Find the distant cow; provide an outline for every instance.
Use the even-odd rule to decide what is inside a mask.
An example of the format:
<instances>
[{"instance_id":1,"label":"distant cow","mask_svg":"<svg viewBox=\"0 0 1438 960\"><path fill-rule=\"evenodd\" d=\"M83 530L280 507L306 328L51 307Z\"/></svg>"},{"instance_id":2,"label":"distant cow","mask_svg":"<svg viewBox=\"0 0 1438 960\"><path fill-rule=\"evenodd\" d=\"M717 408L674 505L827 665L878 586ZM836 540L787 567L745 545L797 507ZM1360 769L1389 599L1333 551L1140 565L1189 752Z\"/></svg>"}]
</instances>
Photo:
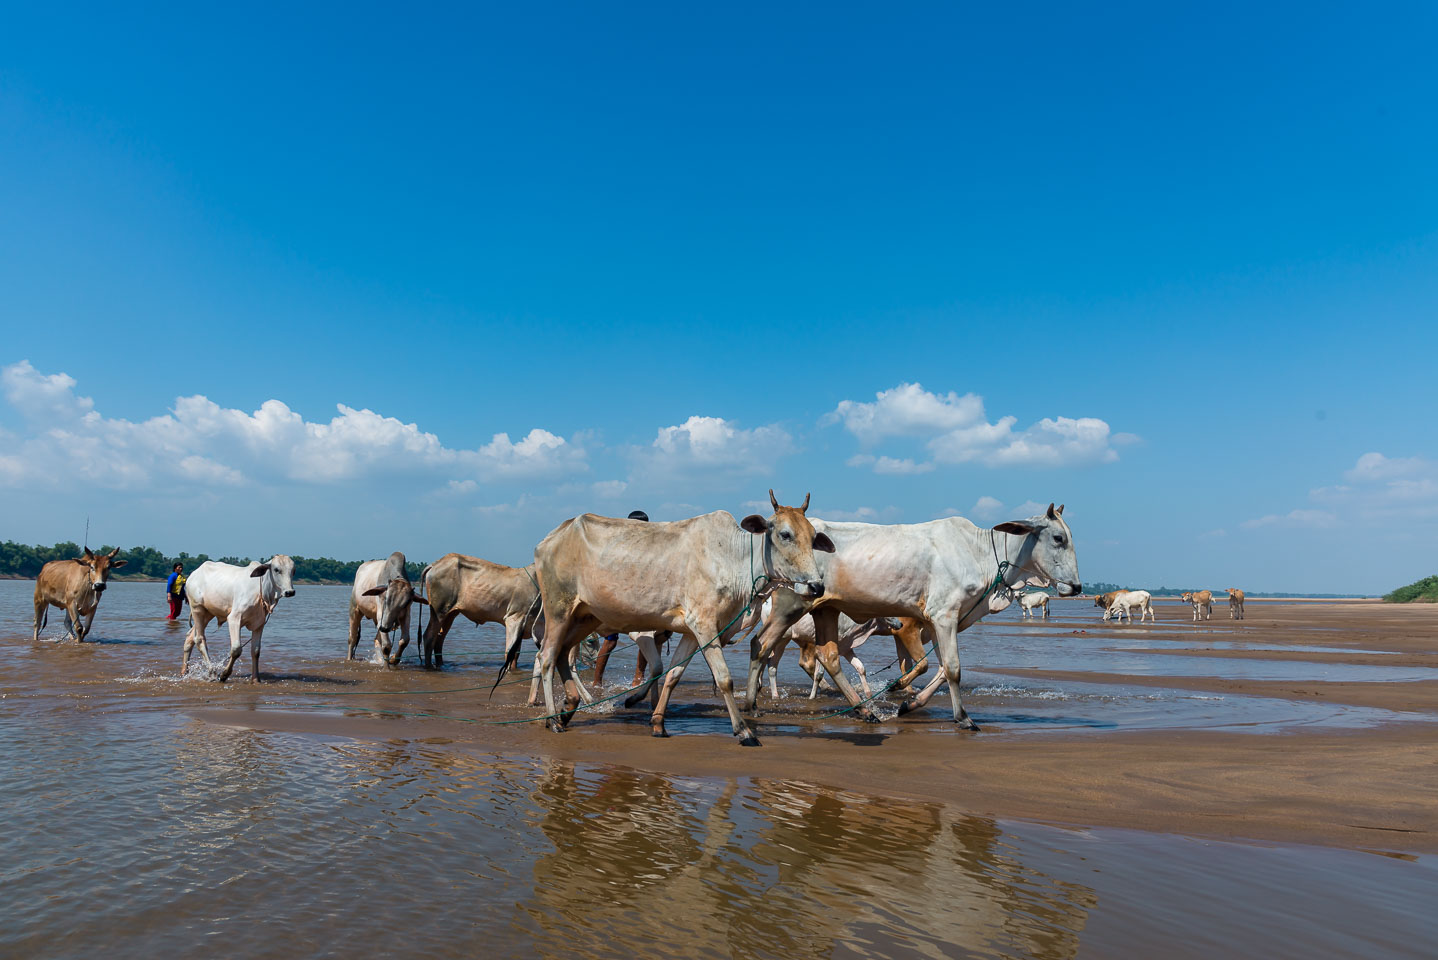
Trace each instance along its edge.
<instances>
[{"instance_id":1,"label":"distant cow","mask_svg":"<svg viewBox=\"0 0 1438 960\"><path fill-rule=\"evenodd\" d=\"M1118 595L1128 591L1122 590L1116 590L1094 596L1094 606L1103 609L1105 612L1103 619L1108 619L1108 610L1112 605L1114 600Z\"/></svg>"},{"instance_id":2,"label":"distant cow","mask_svg":"<svg viewBox=\"0 0 1438 960\"><path fill-rule=\"evenodd\" d=\"M1157 622L1154 613L1151 603L1151 595L1148 591L1139 590L1135 591L1116 591L1102 619L1107 620L1112 616L1121 621L1125 616L1132 622L1131 610L1135 608L1140 609L1141 613L1140 621L1148 620Z\"/></svg>"},{"instance_id":3,"label":"distant cow","mask_svg":"<svg viewBox=\"0 0 1438 960\"><path fill-rule=\"evenodd\" d=\"M1182 599L1193 606L1193 620L1197 623L1202 613L1202 619L1207 620L1211 618L1212 595L1210 591L1204 590L1197 592L1185 592L1181 594Z\"/></svg>"},{"instance_id":4,"label":"distant cow","mask_svg":"<svg viewBox=\"0 0 1438 960\"><path fill-rule=\"evenodd\" d=\"M597 627L608 624L612 631L671 630L682 634L650 720L653 736L667 736L663 714L689 659L701 650L725 701L733 732L745 746L760 743L739 713L720 643L738 634L743 613L751 604L756 576L762 575L809 598L824 593L813 552L834 549L828 537L816 531L805 515L809 497L800 508L780 506L771 491L772 517L748 516L740 523L724 510L677 522L647 523L586 514L563 522L536 547L535 556L546 621L546 641L541 649L546 707L551 730L563 731L578 707L579 693L569 659L570 650ZM551 679L557 668L566 692L563 712L556 710ZM631 694L625 704L636 705L658 677L652 674L650 683Z\"/></svg>"},{"instance_id":5,"label":"distant cow","mask_svg":"<svg viewBox=\"0 0 1438 960\"><path fill-rule=\"evenodd\" d=\"M398 665L410 639L410 626L412 603L427 604L426 599L416 594L407 576L405 555L397 550L384 560L372 560L361 564L357 571L349 603L349 631L347 659L353 660L359 639L362 620L367 619L375 622L377 630L374 641L377 653L391 665ZM390 634L397 628L401 634L400 644L391 656Z\"/></svg>"},{"instance_id":6,"label":"distant cow","mask_svg":"<svg viewBox=\"0 0 1438 960\"><path fill-rule=\"evenodd\" d=\"M537 582L532 567L516 568L457 553L450 553L431 564L421 577L432 615L421 642L421 655L425 667L443 667L443 643L456 617L462 614L477 625L491 622L504 624L506 659L517 655L522 640L543 634L538 622L542 613Z\"/></svg>"},{"instance_id":7,"label":"distant cow","mask_svg":"<svg viewBox=\"0 0 1438 960\"><path fill-rule=\"evenodd\" d=\"M114 559L119 552L119 547L106 554L96 555L86 546L82 557L46 562L37 578L34 596L34 624L33 639L38 641L40 631L48 622L48 608L53 605L65 611L67 634L81 642L89 634L101 594L105 591L110 572L126 565L127 561Z\"/></svg>"},{"instance_id":8,"label":"distant cow","mask_svg":"<svg viewBox=\"0 0 1438 960\"><path fill-rule=\"evenodd\" d=\"M294 596L293 578L294 562L288 555L276 555L264 563L252 562L246 567L207 560L191 575L185 586L191 609L191 626L186 636L182 656L181 676L186 672L191 649L197 646L207 666L213 667L206 645L205 628L212 619L229 626L231 645L227 661L218 678L222 682L228 678L243 648L240 638L241 627L249 630L252 660L251 682L258 682L262 633L269 617L281 598Z\"/></svg>"},{"instance_id":9,"label":"distant cow","mask_svg":"<svg viewBox=\"0 0 1438 960\"><path fill-rule=\"evenodd\" d=\"M1021 618L1026 617L1033 618L1035 609L1042 609L1042 619L1048 619L1048 603L1050 595L1043 592L1025 592L1019 596Z\"/></svg>"},{"instance_id":10,"label":"distant cow","mask_svg":"<svg viewBox=\"0 0 1438 960\"><path fill-rule=\"evenodd\" d=\"M1236 588L1226 588L1229 599L1230 618L1240 620L1245 619L1245 594L1243 590Z\"/></svg>"}]
</instances>

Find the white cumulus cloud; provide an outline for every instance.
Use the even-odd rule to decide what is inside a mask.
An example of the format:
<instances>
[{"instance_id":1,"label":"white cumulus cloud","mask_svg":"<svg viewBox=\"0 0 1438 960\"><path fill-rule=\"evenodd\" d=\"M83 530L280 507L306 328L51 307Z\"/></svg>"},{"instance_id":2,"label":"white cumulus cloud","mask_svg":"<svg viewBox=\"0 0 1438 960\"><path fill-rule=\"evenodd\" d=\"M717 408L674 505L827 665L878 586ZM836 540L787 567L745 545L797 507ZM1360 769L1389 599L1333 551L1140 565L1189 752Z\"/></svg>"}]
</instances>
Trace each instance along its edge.
<instances>
[{"instance_id":1,"label":"white cumulus cloud","mask_svg":"<svg viewBox=\"0 0 1438 960\"><path fill-rule=\"evenodd\" d=\"M871 446L894 437L922 437L932 459L921 463L911 458L859 454L849 460L850 466L868 466L877 473L897 474L925 472L940 464L978 464L991 467L1019 466L1056 467L1117 461L1116 444L1136 444L1140 439L1131 433L1113 434L1108 423L1098 418L1047 417L1019 431L1016 417L1006 415L990 423L981 397L975 394L935 394L916 383L906 383L878 393L872 402L844 400L823 421L840 424L864 444Z\"/></svg>"}]
</instances>

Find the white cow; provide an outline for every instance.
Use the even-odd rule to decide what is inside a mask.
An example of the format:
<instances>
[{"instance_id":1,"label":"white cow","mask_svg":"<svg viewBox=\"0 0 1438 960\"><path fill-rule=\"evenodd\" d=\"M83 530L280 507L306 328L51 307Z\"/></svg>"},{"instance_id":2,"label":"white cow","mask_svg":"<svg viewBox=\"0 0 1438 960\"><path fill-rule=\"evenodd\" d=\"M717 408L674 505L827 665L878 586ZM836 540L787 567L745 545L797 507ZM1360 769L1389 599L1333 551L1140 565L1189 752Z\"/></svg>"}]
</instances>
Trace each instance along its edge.
<instances>
[{"instance_id":1,"label":"white cow","mask_svg":"<svg viewBox=\"0 0 1438 960\"><path fill-rule=\"evenodd\" d=\"M280 597L293 597L293 559L286 555L276 555L264 563L253 562L244 567L208 560L191 574L186 584L186 592L191 608L191 626L186 635L182 657L181 676L186 672L191 649L197 645L207 667L213 666L207 651L204 630L212 618L222 624L228 622L231 642L229 657L218 678L222 683L230 675L243 647L239 636L242 627L251 631L252 682L257 682L262 632Z\"/></svg>"},{"instance_id":2,"label":"white cow","mask_svg":"<svg viewBox=\"0 0 1438 960\"><path fill-rule=\"evenodd\" d=\"M1048 619L1048 608L1049 594L1041 592L1025 592L1020 594L1019 600L1021 612L1021 617L1033 618L1035 615L1034 611L1038 609L1042 611L1042 619Z\"/></svg>"},{"instance_id":3,"label":"white cow","mask_svg":"<svg viewBox=\"0 0 1438 960\"><path fill-rule=\"evenodd\" d=\"M402 552L395 551L386 560L373 560L362 563L358 568L350 599L349 616L348 659L353 660L359 639L362 620L367 619L375 622L377 630L374 640L377 655L392 665L398 665L410 639L411 610L414 603L425 604L429 602L415 592L406 572L406 558ZM396 629L401 632L401 642L391 656L390 633Z\"/></svg>"},{"instance_id":4,"label":"white cow","mask_svg":"<svg viewBox=\"0 0 1438 960\"><path fill-rule=\"evenodd\" d=\"M1121 622L1125 616L1132 622L1131 609L1138 608L1141 612L1140 623L1146 619L1156 622L1151 602L1151 596L1149 592L1141 590L1135 591L1118 591L1103 615L1103 619L1107 620L1113 617Z\"/></svg>"},{"instance_id":5,"label":"white cow","mask_svg":"<svg viewBox=\"0 0 1438 960\"><path fill-rule=\"evenodd\" d=\"M956 635L990 612L1005 608L1009 602L993 586L998 578L1001 588L1011 589L1029 578L1056 582L1059 596L1075 595L1081 590L1071 532L1052 503L1045 514L984 529L958 516L919 524L891 525L813 521L815 531L827 534L838 552L815 555L825 590L821 597L807 599L781 587L774 592L774 616L752 644L746 708L754 710L762 665L783 633L806 613L813 612L820 659L829 675L863 720L878 722L841 671L837 649L838 619L842 612L859 621L878 616L913 618L919 622L924 642L934 644L943 668L917 696L902 702L901 715L926 704L944 681L949 685L954 719L963 729L978 729L962 706L959 686L961 669ZM1000 561L1009 562L999 579ZM899 686L914 679L906 674Z\"/></svg>"}]
</instances>

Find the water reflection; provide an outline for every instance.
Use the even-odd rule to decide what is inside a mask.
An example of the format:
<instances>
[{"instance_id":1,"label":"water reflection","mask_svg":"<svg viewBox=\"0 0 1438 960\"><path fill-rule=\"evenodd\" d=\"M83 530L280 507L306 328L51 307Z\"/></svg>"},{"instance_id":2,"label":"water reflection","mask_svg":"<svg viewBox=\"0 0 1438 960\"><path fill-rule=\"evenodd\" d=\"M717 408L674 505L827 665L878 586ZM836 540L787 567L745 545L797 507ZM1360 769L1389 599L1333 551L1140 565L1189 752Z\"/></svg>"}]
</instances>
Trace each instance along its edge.
<instances>
[{"instance_id":1,"label":"water reflection","mask_svg":"<svg viewBox=\"0 0 1438 960\"><path fill-rule=\"evenodd\" d=\"M591 768L550 761L533 796L544 812L537 824L554 848L535 862L533 901L523 904L540 944L559 953L563 943L599 935L601 943L613 941L615 957L634 951L682 956L826 957L846 953L867 956L1024 956L1061 958L1074 956L1094 893L1082 885L1060 881L1022 863L996 823L980 818L954 816L938 805L890 799L878 800L803 785L764 780L714 785L619 769Z\"/></svg>"}]
</instances>

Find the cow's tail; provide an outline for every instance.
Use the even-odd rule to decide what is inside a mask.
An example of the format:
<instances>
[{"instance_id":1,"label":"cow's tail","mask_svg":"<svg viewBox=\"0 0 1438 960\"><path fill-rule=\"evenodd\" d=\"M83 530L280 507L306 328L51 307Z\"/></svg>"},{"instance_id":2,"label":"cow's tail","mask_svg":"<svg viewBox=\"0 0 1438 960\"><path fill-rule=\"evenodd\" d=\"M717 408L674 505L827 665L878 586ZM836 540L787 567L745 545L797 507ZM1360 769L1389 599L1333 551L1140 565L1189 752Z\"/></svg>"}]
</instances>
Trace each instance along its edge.
<instances>
[{"instance_id":1,"label":"cow's tail","mask_svg":"<svg viewBox=\"0 0 1438 960\"><path fill-rule=\"evenodd\" d=\"M495 691L510 669L517 665L523 645L522 641L517 639L515 643L506 651L506 656L489 694L491 699Z\"/></svg>"}]
</instances>

